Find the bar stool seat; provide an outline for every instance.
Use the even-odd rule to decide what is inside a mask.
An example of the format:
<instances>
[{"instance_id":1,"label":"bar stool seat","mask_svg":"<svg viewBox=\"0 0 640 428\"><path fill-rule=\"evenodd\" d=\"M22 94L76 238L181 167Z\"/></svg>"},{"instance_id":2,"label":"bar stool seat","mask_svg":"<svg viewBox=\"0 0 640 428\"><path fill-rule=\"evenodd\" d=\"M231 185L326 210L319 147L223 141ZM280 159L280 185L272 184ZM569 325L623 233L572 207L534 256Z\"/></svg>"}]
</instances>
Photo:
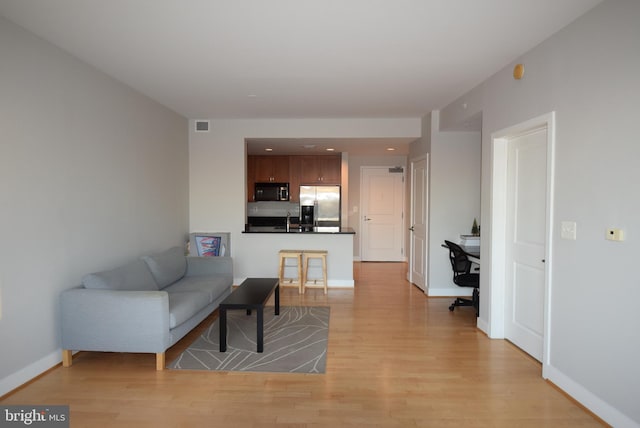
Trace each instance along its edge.
<instances>
[{"instance_id":1,"label":"bar stool seat","mask_svg":"<svg viewBox=\"0 0 640 428\"><path fill-rule=\"evenodd\" d=\"M328 289L327 288L327 256L328 252L325 250L304 250L303 254L305 261L304 260L303 283L302 292L304 293L307 288L323 288L325 294L327 294ZM310 259L320 259L322 268L322 278L314 279L309 279L309 263Z\"/></svg>"},{"instance_id":2,"label":"bar stool seat","mask_svg":"<svg viewBox=\"0 0 640 428\"><path fill-rule=\"evenodd\" d=\"M297 287L299 294L303 293L303 285L304 281L303 272L303 250L289 250L285 249L279 251L279 281L280 287ZM297 278L285 277L285 268L287 267L286 262L287 259L295 259L297 264Z\"/></svg>"}]
</instances>

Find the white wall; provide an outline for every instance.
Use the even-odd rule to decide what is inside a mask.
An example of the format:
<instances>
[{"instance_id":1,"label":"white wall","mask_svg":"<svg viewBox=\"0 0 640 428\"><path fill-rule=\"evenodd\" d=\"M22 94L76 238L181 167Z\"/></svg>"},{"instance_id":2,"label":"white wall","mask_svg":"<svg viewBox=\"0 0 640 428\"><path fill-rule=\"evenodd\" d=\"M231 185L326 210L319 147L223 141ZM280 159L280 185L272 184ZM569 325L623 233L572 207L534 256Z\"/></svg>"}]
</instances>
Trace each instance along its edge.
<instances>
[{"instance_id":1,"label":"white wall","mask_svg":"<svg viewBox=\"0 0 640 428\"><path fill-rule=\"evenodd\" d=\"M638 263L640 231L638 227L640 168L640 148L638 133L640 82L640 2L633 0L611 0L603 3L490 78L471 93L471 98L477 101L477 93L482 92L483 146L490 145L492 133L551 111L556 111L555 196L552 250L552 272L549 379L614 426L640 426L640 370L637 365L640 360L640 312L636 307L640 297L640 283L634 268ZM483 175L482 198L483 235L488 236L491 195L491 150L483 150ZM577 241L560 239L560 221L577 221ZM488 303L491 280L488 269L481 271L481 308ZM604 240L607 227L623 228L627 236L623 243ZM443 109L443 115L453 116L466 101L466 95ZM510 76L515 62L525 64L525 76L520 82ZM482 240L482 262L490 263L490 242ZM486 314L481 312L481 323L487 323Z\"/></svg>"},{"instance_id":2,"label":"white wall","mask_svg":"<svg viewBox=\"0 0 640 428\"><path fill-rule=\"evenodd\" d=\"M205 133L193 132L193 120L190 125L190 229L196 231L210 231L231 232L232 252L236 277L248 277L250 273L243 267L242 254L252 246L252 234L241 234L244 228L246 200L245 138L372 138L401 137L418 138L420 134L420 118L406 119L296 119L252 120L211 120L211 132ZM349 177L349 204L358 203L358 196L351 193L359 181L354 183L354 177ZM253 260L252 270L256 268L255 263L264 264L264 271L270 270L274 263L269 260ZM354 156L349 156L350 171ZM348 225L354 226L351 217Z\"/></svg>"},{"instance_id":3,"label":"white wall","mask_svg":"<svg viewBox=\"0 0 640 428\"><path fill-rule=\"evenodd\" d=\"M187 121L33 35L0 18L0 249L0 344L0 396L60 362L59 295L62 290L78 285L83 274L115 266L142 254L183 243L188 231L188 144Z\"/></svg>"},{"instance_id":4,"label":"white wall","mask_svg":"<svg viewBox=\"0 0 640 428\"><path fill-rule=\"evenodd\" d=\"M431 120L429 197L429 253L427 295L432 296L447 296L470 295L472 290L456 286L452 281L452 272L447 250L441 246L445 239L454 242L458 242L460 234L470 234L474 218L481 224L480 205L481 136L479 132L441 132L439 122L440 112L434 111L423 120Z\"/></svg>"}]
</instances>

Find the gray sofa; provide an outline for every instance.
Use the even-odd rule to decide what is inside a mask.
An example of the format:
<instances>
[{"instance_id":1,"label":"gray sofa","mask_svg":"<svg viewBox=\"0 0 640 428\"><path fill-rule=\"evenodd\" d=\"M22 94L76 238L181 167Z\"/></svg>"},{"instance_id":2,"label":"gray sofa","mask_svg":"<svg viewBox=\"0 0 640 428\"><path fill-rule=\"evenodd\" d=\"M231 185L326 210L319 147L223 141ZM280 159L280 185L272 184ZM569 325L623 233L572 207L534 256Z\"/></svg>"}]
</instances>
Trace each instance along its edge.
<instances>
[{"instance_id":1,"label":"gray sofa","mask_svg":"<svg viewBox=\"0 0 640 428\"><path fill-rule=\"evenodd\" d=\"M73 350L91 351L156 353L156 370L163 370L165 365L165 351L183 337L216 309L221 301L231 293L233 278L232 261L230 257L185 257L182 247L174 247L164 252L140 258L124 266L112 270L89 274L83 278L82 285L65 291L61 295L62 360L65 367L71 366Z\"/></svg>"}]
</instances>

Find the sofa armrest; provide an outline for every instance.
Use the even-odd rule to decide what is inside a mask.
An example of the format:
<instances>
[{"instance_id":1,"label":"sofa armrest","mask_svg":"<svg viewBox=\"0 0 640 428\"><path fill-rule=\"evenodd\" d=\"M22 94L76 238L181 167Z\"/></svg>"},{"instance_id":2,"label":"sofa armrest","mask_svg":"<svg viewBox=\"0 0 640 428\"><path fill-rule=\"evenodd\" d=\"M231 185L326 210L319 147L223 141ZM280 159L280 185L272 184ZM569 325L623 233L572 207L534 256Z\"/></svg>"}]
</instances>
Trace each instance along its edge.
<instances>
[{"instance_id":1,"label":"sofa armrest","mask_svg":"<svg viewBox=\"0 0 640 428\"><path fill-rule=\"evenodd\" d=\"M96 351L162 353L170 346L168 293L164 291L132 291L85 289L81 287L61 292L61 307L62 349Z\"/></svg>"},{"instance_id":2,"label":"sofa armrest","mask_svg":"<svg viewBox=\"0 0 640 428\"><path fill-rule=\"evenodd\" d=\"M233 265L231 257L203 257L187 256L187 269L186 276L210 276L212 275L233 278Z\"/></svg>"}]
</instances>

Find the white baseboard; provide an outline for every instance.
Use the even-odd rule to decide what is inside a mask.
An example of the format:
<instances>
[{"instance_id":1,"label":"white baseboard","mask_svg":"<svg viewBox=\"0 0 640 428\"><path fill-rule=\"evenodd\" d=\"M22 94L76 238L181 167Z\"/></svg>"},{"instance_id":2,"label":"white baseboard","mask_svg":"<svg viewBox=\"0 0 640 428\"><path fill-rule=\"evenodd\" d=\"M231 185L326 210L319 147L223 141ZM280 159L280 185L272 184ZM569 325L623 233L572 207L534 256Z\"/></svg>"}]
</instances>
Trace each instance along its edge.
<instances>
[{"instance_id":1,"label":"white baseboard","mask_svg":"<svg viewBox=\"0 0 640 428\"><path fill-rule=\"evenodd\" d=\"M544 377L557 386L577 401L604 420L607 423L617 428L625 428L638 427L640 424L622 413L564 374L553 366L548 365L544 369Z\"/></svg>"},{"instance_id":2,"label":"white baseboard","mask_svg":"<svg viewBox=\"0 0 640 428\"><path fill-rule=\"evenodd\" d=\"M489 326L487 322L481 318L477 318L477 328L489 336Z\"/></svg>"},{"instance_id":3,"label":"white baseboard","mask_svg":"<svg viewBox=\"0 0 640 428\"><path fill-rule=\"evenodd\" d=\"M459 297L463 297L472 296L473 289L468 287L459 287L454 289L449 287L441 288L430 287L429 286L427 290L427 295L431 297L453 297L451 298Z\"/></svg>"},{"instance_id":4,"label":"white baseboard","mask_svg":"<svg viewBox=\"0 0 640 428\"><path fill-rule=\"evenodd\" d=\"M58 349L37 361L10 375L0 381L0 397L23 385L60 363L62 360L61 350Z\"/></svg>"}]
</instances>

